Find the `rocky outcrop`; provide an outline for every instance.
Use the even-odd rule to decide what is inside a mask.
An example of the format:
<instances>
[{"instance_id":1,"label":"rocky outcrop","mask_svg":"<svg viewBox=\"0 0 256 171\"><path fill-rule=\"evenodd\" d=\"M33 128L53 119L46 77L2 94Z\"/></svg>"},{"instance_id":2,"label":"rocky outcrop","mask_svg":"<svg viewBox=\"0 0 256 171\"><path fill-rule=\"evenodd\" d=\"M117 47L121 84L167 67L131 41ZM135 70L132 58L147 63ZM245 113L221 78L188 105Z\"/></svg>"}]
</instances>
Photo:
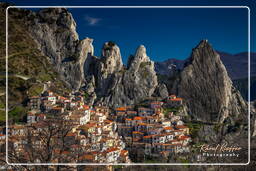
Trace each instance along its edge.
<instances>
[{"instance_id":1,"label":"rocky outcrop","mask_svg":"<svg viewBox=\"0 0 256 171\"><path fill-rule=\"evenodd\" d=\"M244 119L246 116L246 107L247 105L242 98L239 92L233 87L232 82L228 76L226 69L222 62L221 62L219 54L216 53L208 42L207 40L202 40L196 48L193 49L190 59L181 73L179 78L173 88L173 92L177 92L179 96L183 97L191 115L197 120L206 121L210 121L214 122L223 123L227 117Z\"/></svg>"},{"instance_id":2,"label":"rocky outcrop","mask_svg":"<svg viewBox=\"0 0 256 171\"><path fill-rule=\"evenodd\" d=\"M54 64L55 68L60 74L61 78L74 90L78 90L84 83L85 72L84 65L85 63L90 64L93 60L93 56L94 50L92 45L93 39L87 38L80 40L76 31L76 24L71 14L64 8L51 8L49 9L43 9L37 12L27 10L19 9L13 9L9 10L10 15L15 15L24 22L24 26L26 26L31 36L35 41L38 47L42 54L48 57L52 64Z\"/></svg>"},{"instance_id":3,"label":"rocky outcrop","mask_svg":"<svg viewBox=\"0 0 256 171\"><path fill-rule=\"evenodd\" d=\"M168 90L165 84L161 83L158 83L158 85L155 90L154 95L154 96L159 97L161 97L163 99L167 98L169 94Z\"/></svg>"},{"instance_id":4,"label":"rocky outcrop","mask_svg":"<svg viewBox=\"0 0 256 171\"><path fill-rule=\"evenodd\" d=\"M36 43L43 55L47 56L61 77L74 92L81 89L86 91L89 103L104 102L111 106L130 105L142 100L146 97L152 96L158 84L156 74L154 70L154 62L152 62L146 54L146 49L142 44L137 50L134 56L131 57L129 61L129 66L125 68L122 61L119 47L113 42L106 42L103 47L101 57L98 58L93 55L94 51L92 44L93 40L89 38L86 38L80 41L76 29L76 24L72 16L67 9L61 8L52 8L48 9L43 9L37 12L29 11L30 10L17 9L9 13L17 13L18 18L24 21L24 25L26 26L29 33ZM166 92L162 91L161 94L166 96Z\"/></svg>"},{"instance_id":5,"label":"rocky outcrop","mask_svg":"<svg viewBox=\"0 0 256 171\"><path fill-rule=\"evenodd\" d=\"M124 68L121 59L120 53L118 48L115 44L110 50L108 43L103 46L102 63L99 64L99 69L97 91L99 96L98 100L103 102L113 107L128 105L134 104L139 102L147 97L151 97L155 90L158 84L156 74L154 70L154 63L149 58L146 53L146 49L143 45L139 46L134 56L130 57L128 67L127 69ZM107 49L105 48L107 44Z\"/></svg>"},{"instance_id":6,"label":"rocky outcrop","mask_svg":"<svg viewBox=\"0 0 256 171\"><path fill-rule=\"evenodd\" d=\"M98 95L100 96L104 96L110 92L113 87L115 82L119 79L117 72L121 71L123 69L123 65L119 48L115 43L111 42L106 42L103 47L102 51L102 55L101 58L97 64L96 72L97 76L96 74L97 89L96 90Z\"/></svg>"}]
</instances>

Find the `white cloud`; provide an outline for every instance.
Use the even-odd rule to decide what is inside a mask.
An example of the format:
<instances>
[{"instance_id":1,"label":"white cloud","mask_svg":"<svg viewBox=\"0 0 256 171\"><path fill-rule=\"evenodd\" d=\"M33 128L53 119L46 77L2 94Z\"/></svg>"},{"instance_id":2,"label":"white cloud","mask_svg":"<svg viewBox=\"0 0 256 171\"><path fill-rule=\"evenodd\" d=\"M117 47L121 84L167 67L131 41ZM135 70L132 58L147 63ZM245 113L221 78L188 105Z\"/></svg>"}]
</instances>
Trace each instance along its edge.
<instances>
[{"instance_id":1,"label":"white cloud","mask_svg":"<svg viewBox=\"0 0 256 171\"><path fill-rule=\"evenodd\" d=\"M102 18L98 18L92 17L87 15L86 17L85 15L85 19L88 23L88 25L93 26L97 25L100 21L101 19Z\"/></svg>"}]
</instances>

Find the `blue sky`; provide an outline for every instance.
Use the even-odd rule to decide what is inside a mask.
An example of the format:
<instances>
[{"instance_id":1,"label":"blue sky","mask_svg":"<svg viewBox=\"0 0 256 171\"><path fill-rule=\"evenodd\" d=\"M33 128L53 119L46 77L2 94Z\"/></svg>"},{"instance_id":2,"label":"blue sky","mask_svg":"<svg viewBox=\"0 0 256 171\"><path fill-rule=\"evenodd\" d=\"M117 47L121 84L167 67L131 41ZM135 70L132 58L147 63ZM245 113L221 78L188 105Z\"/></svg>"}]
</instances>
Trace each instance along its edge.
<instances>
[{"instance_id":1,"label":"blue sky","mask_svg":"<svg viewBox=\"0 0 256 171\"><path fill-rule=\"evenodd\" d=\"M117 43L120 48L124 63L126 63L128 56L135 53L136 48L141 44L146 45L148 56L155 61L162 61L171 58L183 59L189 57L192 49L203 39L208 39L216 50L232 53L237 53L247 51L248 47L247 40L248 29L247 25L248 23L247 18L248 12L247 8L239 9L175 9L151 9L69 9L77 23L77 31L81 40L82 38L89 37L94 39L95 55L100 56L102 46L104 42L111 40ZM126 1L108 1L108 4L103 1L63 1L59 2L43 1L20 1L10 0L17 5L249 5L250 8L251 3L240 3L243 1L234 0L233 4L223 1L216 4L216 2L207 4L203 1L180 1L170 1L166 3L168 1L138 1L133 3ZM252 11L252 21L255 16L254 11ZM251 25L256 25L253 21ZM251 51L255 51L254 47ZM254 35L252 35L253 42Z\"/></svg>"}]
</instances>

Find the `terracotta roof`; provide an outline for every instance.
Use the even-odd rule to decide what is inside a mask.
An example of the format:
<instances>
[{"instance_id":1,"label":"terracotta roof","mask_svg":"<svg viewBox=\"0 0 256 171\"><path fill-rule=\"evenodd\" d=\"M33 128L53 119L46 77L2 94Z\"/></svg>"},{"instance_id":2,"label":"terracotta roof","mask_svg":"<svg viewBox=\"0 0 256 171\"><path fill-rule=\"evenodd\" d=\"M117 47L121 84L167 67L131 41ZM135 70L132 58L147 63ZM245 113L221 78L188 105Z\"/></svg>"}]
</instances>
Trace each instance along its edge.
<instances>
[{"instance_id":1,"label":"terracotta roof","mask_svg":"<svg viewBox=\"0 0 256 171\"><path fill-rule=\"evenodd\" d=\"M70 153L69 151L64 151L61 153L66 155Z\"/></svg>"},{"instance_id":2,"label":"terracotta roof","mask_svg":"<svg viewBox=\"0 0 256 171\"><path fill-rule=\"evenodd\" d=\"M121 111L126 111L127 108L125 107L119 107L114 110Z\"/></svg>"},{"instance_id":3,"label":"terracotta roof","mask_svg":"<svg viewBox=\"0 0 256 171\"><path fill-rule=\"evenodd\" d=\"M144 118L140 117L136 116L138 117L134 117L133 120L142 120Z\"/></svg>"},{"instance_id":4,"label":"terracotta roof","mask_svg":"<svg viewBox=\"0 0 256 171\"><path fill-rule=\"evenodd\" d=\"M178 139L180 140L184 140L190 138L189 136L182 136Z\"/></svg>"},{"instance_id":5,"label":"terracotta roof","mask_svg":"<svg viewBox=\"0 0 256 171\"><path fill-rule=\"evenodd\" d=\"M189 128L187 126L183 125L176 125L175 127L179 129L185 128Z\"/></svg>"},{"instance_id":6,"label":"terracotta roof","mask_svg":"<svg viewBox=\"0 0 256 171\"><path fill-rule=\"evenodd\" d=\"M94 158L94 156L90 154L87 154L82 156L78 159L83 160L84 159L89 160L93 160Z\"/></svg>"},{"instance_id":7,"label":"terracotta roof","mask_svg":"<svg viewBox=\"0 0 256 171\"><path fill-rule=\"evenodd\" d=\"M66 100L68 99L62 96L59 96L59 99Z\"/></svg>"},{"instance_id":8,"label":"terracotta roof","mask_svg":"<svg viewBox=\"0 0 256 171\"><path fill-rule=\"evenodd\" d=\"M103 121L107 123L109 124L113 122L113 121L107 119Z\"/></svg>"},{"instance_id":9,"label":"terracotta roof","mask_svg":"<svg viewBox=\"0 0 256 171\"><path fill-rule=\"evenodd\" d=\"M109 148L108 150L106 150L107 153L119 150L119 148L115 147L111 147L113 148Z\"/></svg>"},{"instance_id":10,"label":"terracotta roof","mask_svg":"<svg viewBox=\"0 0 256 171\"><path fill-rule=\"evenodd\" d=\"M98 124L95 123L88 123L84 126L87 127L93 127Z\"/></svg>"},{"instance_id":11,"label":"terracotta roof","mask_svg":"<svg viewBox=\"0 0 256 171\"><path fill-rule=\"evenodd\" d=\"M169 99L172 101L181 101L183 99L181 98L177 98L173 99Z\"/></svg>"},{"instance_id":12,"label":"terracotta roof","mask_svg":"<svg viewBox=\"0 0 256 171\"><path fill-rule=\"evenodd\" d=\"M90 107L87 105L83 105L83 108L89 110Z\"/></svg>"},{"instance_id":13,"label":"terracotta roof","mask_svg":"<svg viewBox=\"0 0 256 171\"><path fill-rule=\"evenodd\" d=\"M150 135L146 136L142 137L146 139L153 137Z\"/></svg>"},{"instance_id":14,"label":"terracotta roof","mask_svg":"<svg viewBox=\"0 0 256 171\"><path fill-rule=\"evenodd\" d=\"M168 127L164 127L164 130L174 130L173 127L169 126Z\"/></svg>"},{"instance_id":15,"label":"terracotta roof","mask_svg":"<svg viewBox=\"0 0 256 171\"><path fill-rule=\"evenodd\" d=\"M123 156L125 156L126 153L127 155L128 151L126 150L121 150L121 151L120 155Z\"/></svg>"}]
</instances>

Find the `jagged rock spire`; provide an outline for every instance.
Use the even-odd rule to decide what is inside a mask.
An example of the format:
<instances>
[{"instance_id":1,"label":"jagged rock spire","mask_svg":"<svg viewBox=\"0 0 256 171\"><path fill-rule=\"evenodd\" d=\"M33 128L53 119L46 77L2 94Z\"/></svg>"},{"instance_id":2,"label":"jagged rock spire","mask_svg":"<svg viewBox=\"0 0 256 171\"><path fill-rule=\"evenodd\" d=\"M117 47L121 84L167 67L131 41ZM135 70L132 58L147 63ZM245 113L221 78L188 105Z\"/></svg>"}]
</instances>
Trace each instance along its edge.
<instances>
[{"instance_id":1,"label":"jagged rock spire","mask_svg":"<svg viewBox=\"0 0 256 171\"><path fill-rule=\"evenodd\" d=\"M176 81L176 85L173 87L178 87L178 89L172 88L178 90L174 93L177 93L186 100L186 102L193 117L197 118L199 120L217 122L222 122L228 117L232 115L236 117L240 117L246 107L239 92L235 91L235 90L229 77L225 67L222 62L219 55L206 40L202 40L193 50L190 58L188 62L183 70L180 75L180 79Z\"/></svg>"},{"instance_id":2,"label":"jagged rock spire","mask_svg":"<svg viewBox=\"0 0 256 171\"><path fill-rule=\"evenodd\" d=\"M144 45L141 45L137 48L134 59L137 60L141 60L139 61L143 62L149 61L149 58L146 53L146 49Z\"/></svg>"},{"instance_id":3,"label":"jagged rock spire","mask_svg":"<svg viewBox=\"0 0 256 171\"><path fill-rule=\"evenodd\" d=\"M123 64L121 55L119 47L113 42L109 41L104 44L102 51L102 55L103 63L105 64L103 70L104 70L109 73L109 74L114 72L117 71L121 70L123 68Z\"/></svg>"}]
</instances>

